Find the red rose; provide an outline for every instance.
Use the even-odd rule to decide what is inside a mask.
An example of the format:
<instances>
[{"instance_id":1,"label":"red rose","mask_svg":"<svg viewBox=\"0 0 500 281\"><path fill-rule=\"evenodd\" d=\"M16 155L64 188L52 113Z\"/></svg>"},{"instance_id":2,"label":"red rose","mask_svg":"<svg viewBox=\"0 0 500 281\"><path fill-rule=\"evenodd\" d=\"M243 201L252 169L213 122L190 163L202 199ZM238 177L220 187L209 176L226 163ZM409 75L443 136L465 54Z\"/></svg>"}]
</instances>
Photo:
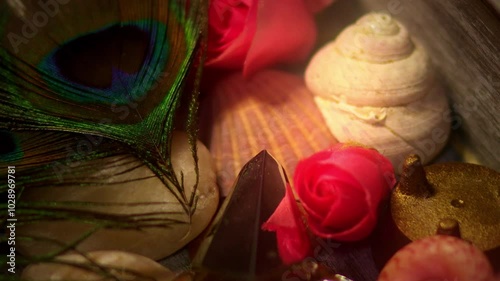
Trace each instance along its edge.
<instances>
[{"instance_id":1,"label":"red rose","mask_svg":"<svg viewBox=\"0 0 500 281\"><path fill-rule=\"evenodd\" d=\"M331 149L317 153L306 159L301 161L297 166L294 177L294 186L308 216L307 222L310 229L316 236L343 241L353 241L362 239L368 236L375 227L377 219L377 211L379 204L384 197L388 196L396 181L393 168L391 162L375 150L361 147L342 144L338 144Z\"/></svg>"},{"instance_id":2,"label":"red rose","mask_svg":"<svg viewBox=\"0 0 500 281\"><path fill-rule=\"evenodd\" d=\"M209 12L209 35L206 66L230 69L243 68L244 74L249 74L272 64L286 62L297 62L305 59L311 50L316 39L316 29L313 14L328 5L332 0L225 0L211 0Z\"/></svg>"},{"instance_id":3,"label":"red rose","mask_svg":"<svg viewBox=\"0 0 500 281\"><path fill-rule=\"evenodd\" d=\"M384 197L388 196L396 182L393 167L390 161L375 150L352 145L338 144L330 149L315 154L299 163L295 171L294 181L295 189L306 214L301 214L291 188L288 185L286 195L269 220L263 225L262 229L277 232L278 249L283 262L288 264L298 262L306 258L310 251L311 246L307 230L303 221L304 217L311 232L317 236L343 241L353 241L363 239L371 233L376 224L378 206Z\"/></svg>"}]
</instances>

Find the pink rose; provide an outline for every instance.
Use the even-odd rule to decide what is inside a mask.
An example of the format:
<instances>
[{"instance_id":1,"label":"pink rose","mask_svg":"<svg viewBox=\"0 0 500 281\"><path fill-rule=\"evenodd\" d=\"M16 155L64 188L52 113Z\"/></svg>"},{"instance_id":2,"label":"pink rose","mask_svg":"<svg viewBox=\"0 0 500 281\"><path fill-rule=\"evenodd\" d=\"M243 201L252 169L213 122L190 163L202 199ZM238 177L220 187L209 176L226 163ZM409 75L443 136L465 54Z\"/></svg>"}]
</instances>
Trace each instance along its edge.
<instances>
[{"instance_id":1,"label":"pink rose","mask_svg":"<svg viewBox=\"0 0 500 281\"><path fill-rule=\"evenodd\" d=\"M242 69L245 75L253 73L259 69L278 63L290 63L304 60L310 52L315 42L317 33L314 20L313 13L319 11L334 0L211 0L209 12L209 34L206 66L230 69Z\"/></svg>"},{"instance_id":2,"label":"pink rose","mask_svg":"<svg viewBox=\"0 0 500 281\"><path fill-rule=\"evenodd\" d=\"M287 187L286 196L271 217L263 226L263 230L276 231L280 256L285 263L298 262L306 258L311 249L311 244L304 223L304 218L309 230L318 237L335 239L341 241L354 241L363 239L371 233L376 224L378 207L382 200L389 195L396 182L393 167L390 161L375 150L362 147L343 144L338 144L330 149L315 154L310 157L299 162L295 171L294 180L294 186L298 197L306 213L301 215L291 188Z\"/></svg>"},{"instance_id":3,"label":"pink rose","mask_svg":"<svg viewBox=\"0 0 500 281\"><path fill-rule=\"evenodd\" d=\"M342 144L338 144L329 150L321 151L298 163L294 177L294 183L298 196L308 215L307 221L310 230L317 236L343 241L355 241L367 237L375 227L377 220L377 210L380 203L390 192L396 182L393 167L390 161L375 150L361 147Z\"/></svg>"}]
</instances>

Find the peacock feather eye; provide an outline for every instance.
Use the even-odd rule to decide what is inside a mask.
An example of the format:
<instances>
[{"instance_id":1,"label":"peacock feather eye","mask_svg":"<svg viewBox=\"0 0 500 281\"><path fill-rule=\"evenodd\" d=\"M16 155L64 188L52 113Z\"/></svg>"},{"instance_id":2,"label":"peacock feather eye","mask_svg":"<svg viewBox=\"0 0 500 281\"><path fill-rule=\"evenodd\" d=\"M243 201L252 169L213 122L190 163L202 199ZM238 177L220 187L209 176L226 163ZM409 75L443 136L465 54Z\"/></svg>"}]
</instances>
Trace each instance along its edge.
<instances>
[{"instance_id":1,"label":"peacock feather eye","mask_svg":"<svg viewBox=\"0 0 500 281\"><path fill-rule=\"evenodd\" d=\"M142 160L165 184L172 191L182 197L181 181L177 180L170 160L172 137L175 125L178 129L187 128L192 151L196 151L195 147L197 96L203 54L202 41L206 26L207 1L197 0L80 0L25 0L21 1L0 1L0 130L11 129L21 133L19 137L24 156L20 156L23 167L36 169L44 174L44 185L58 180L50 175L52 162L57 162L64 166L71 166L75 163L94 160L112 154L127 152ZM186 109L179 115L181 106Z\"/></svg>"},{"instance_id":2,"label":"peacock feather eye","mask_svg":"<svg viewBox=\"0 0 500 281\"><path fill-rule=\"evenodd\" d=\"M146 152L153 152L151 162L156 162L167 154L176 113L182 102L181 96L186 94L186 85L198 85L193 79L198 79L201 51L201 42L205 16L202 1L172 0L123 1L119 0L97 1L45 1L26 0L13 7L10 1L0 3L0 47L0 97L4 101L0 106L0 128L6 128L12 119L16 120L16 129L51 130L97 135L122 142L134 148L139 157L149 157ZM193 90L187 95L196 95ZM196 100L186 98L191 102Z\"/></svg>"},{"instance_id":3,"label":"peacock feather eye","mask_svg":"<svg viewBox=\"0 0 500 281\"><path fill-rule=\"evenodd\" d=\"M12 133L8 131L0 130L0 162L4 162L10 164L21 159L22 159L24 153L21 148L20 143L17 137Z\"/></svg>"},{"instance_id":4,"label":"peacock feather eye","mask_svg":"<svg viewBox=\"0 0 500 281\"><path fill-rule=\"evenodd\" d=\"M16 199L16 213L24 225L65 220L69 222L78 221L97 229L131 229L138 230L190 223L198 205L198 184L202 179L199 172L196 139L196 125L198 89L204 49L203 39L207 24L208 1L195 0L10 0L0 2L0 164L15 166ZM150 180L160 181L160 192L168 191L168 201L158 203L178 206L173 213L162 208L160 213L142 213L128 210L124 213L102 212L128 202L103 201L97 194L95 200L73 195L67 188L73 188L86 194L90 190L102 190L113 185L117 191L128 184L135 195L150 189ZM174 169L176 157L182 159L192 156L195 179L188 181ZM41 192L48 195L45 199L30 201L28 193L39 188L48 188L71 196L61 201L52 192ZM70 244L61 243L65 251L75 247L75 241L81 242L88 239L89 231L70 239ZM26 241L47 240L38 234L23 234ZM185 129L187 137L174 140L174 129ZM9 190L8 181L4 180L0 185L0 193ZM0 219L6 220L8 205L3 204ZM179 214L182 220L171 217L171 213ZM187 153L178 157L179 147ZM48 254L42 258L54 258Z\"/></svg>"},{"instance_id":5,"label":"peacock feather eye","mask_svg":"<svg viewBox=\"0 0 500 281\"><path fill-rule=\"evenodd\" d=\"M164 66L167 62L169 50L169 44L167 39L155 35L160 34L166 34L166 26L160 22L143 20L135 22L116 24L80 36L68 41L48 54L39 65L39 69L44 73L44 79L56 92L59 85L55 83L51 84L51 78L66 82L74 87L74 91L66 91L63 98L87 104L98 103L121 105L127 104L144 98L148 91L159 79Z\"/></svg>"}]
</instances>

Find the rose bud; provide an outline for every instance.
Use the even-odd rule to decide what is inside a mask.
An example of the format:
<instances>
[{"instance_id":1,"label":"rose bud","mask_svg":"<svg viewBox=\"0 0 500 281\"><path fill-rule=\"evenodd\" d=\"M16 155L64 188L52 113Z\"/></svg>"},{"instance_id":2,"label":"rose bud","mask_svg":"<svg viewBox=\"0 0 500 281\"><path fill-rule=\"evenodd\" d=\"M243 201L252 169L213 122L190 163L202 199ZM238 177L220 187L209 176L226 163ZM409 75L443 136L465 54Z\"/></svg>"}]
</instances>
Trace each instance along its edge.
<instances>
[{"instance_id":1,"label":"rose bud","mask_svg":"<svg viewBox=\"0 0 500 281\"><path fill-rule=\"evenodd\" d=\"M306 212L309 229L317 236L342 241L356 241L366 238L373 230L377 221L377 211L380 203L390 192L396 182L393 167L390 161L374 149L368 149L363 147L343 144L338 144L330 149L315 154L308 158L301 161L297 166L294 177L295 188L299 198Z\"/></svg>"},{"instance_id":2,"label":"rose bud","mask_svg":"<svg viewBox=\"0 0 500 281\"><path fill-rule=\"evenodd\" d=\"M294 182L296 193L304 209L298 207L292 189L288 187L285 197L274 213L263 226L264 230L276 231L280 255L283 262L287 264L298 262L307 257L311 250L311 244L308 238L307 228L302 224L305 220L310 231L317 236L342 241L356 241L367 237L373 230L377 221L377 212L379 205L384 198L388 196L396 181L393 168L391 162L375 150L357 146L342 144L338 144L329 149L315 154L310 157L299 162L295 171Z\"/></svg>"}]
</instances>

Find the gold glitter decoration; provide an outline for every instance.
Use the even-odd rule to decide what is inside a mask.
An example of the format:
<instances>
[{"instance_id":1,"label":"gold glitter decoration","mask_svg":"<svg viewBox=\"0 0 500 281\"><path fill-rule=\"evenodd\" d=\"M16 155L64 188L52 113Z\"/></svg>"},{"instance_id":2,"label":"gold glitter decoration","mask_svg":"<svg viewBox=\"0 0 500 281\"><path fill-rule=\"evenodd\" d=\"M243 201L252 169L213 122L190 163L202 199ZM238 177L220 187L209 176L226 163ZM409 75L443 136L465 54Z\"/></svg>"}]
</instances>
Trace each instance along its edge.
<instances>
[{"instance_id":1,"label":"gold glitter decoration","mask_svg":"<svg viewBox=\"0 0 500 281\"><path fill-rule=\"evenodd\" d=\"M411 155L406 159L402 177L391 196L391 212L395 223L401 232L411 240L415 240L437 234L443 234L457 236L472 243L483 251L491 250L500 246L500 173L479 165L463 163L442 163L424 167L420 164L420 160L417 155Z\"/></svg>"}]
</instances>

